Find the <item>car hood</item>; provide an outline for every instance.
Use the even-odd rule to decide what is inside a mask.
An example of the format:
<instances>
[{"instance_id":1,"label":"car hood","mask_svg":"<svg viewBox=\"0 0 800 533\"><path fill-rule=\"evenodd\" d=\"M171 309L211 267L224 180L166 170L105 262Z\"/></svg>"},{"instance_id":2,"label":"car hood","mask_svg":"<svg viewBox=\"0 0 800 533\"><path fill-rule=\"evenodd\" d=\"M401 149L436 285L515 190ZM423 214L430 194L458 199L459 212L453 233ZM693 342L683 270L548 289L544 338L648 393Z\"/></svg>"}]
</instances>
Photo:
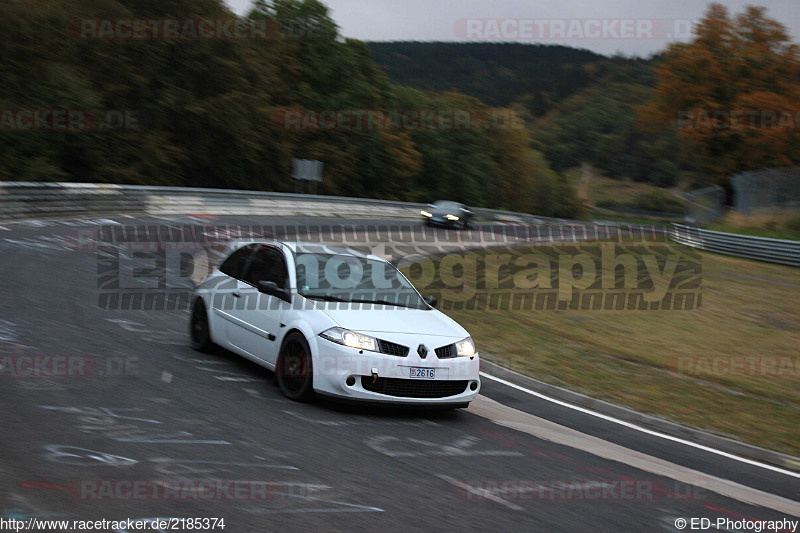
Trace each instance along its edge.
<instances>
[{"instance_id":1,"label":"car hood","mask_svg":"<svg viewBox=\"0 0 800 533\"><path fill-rule=\"evenodd\" d=\"M442 313L433 309L425 310L403 308L392 306L372 305L370 310L357 309L337 309L332 306L322 305L321 310L331 318L338 326L363 333L394 333L451 337L455 340L460 340L468 336L467 331L457 323Z\"/></svg>"}]
</instances>

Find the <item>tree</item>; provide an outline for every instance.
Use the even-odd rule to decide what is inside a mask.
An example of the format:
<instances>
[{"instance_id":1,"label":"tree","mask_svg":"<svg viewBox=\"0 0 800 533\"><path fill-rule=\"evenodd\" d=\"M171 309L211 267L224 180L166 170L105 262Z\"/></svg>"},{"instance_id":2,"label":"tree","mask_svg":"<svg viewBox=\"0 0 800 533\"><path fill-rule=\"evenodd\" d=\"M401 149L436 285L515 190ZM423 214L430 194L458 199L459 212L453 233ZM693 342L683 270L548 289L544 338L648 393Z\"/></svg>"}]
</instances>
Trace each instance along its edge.
<instances>
[{"instance_id":1,"label":"tree","mask_svg":"<svg viewBox=\"0 0 800 533\"><path fill-rule=\"evenodd\" d=\"M698 26L693 42L671 45L657 69L658 83L652 100L640 109L640 118L645 122L658 122L677 129L682 145L684 162L691 157L699 157L703 169L712 183L719 183L737 172L756 168L788 166L800 162L800 125L796 124L800 91L800 52L797 45L791 43L785 27L775 20L767 18L765 7L749 7L734 19L729 17L727 9L721 4L712 4Z\"/></svg>"}]
</instances>

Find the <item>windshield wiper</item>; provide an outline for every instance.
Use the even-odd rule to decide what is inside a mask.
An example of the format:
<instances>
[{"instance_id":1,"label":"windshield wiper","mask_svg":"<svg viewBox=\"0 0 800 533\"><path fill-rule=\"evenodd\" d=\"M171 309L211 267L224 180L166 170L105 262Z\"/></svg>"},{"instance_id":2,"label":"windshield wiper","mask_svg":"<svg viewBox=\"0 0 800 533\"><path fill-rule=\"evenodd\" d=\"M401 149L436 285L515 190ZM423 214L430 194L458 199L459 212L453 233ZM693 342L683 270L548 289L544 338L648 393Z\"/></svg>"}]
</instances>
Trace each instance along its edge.
<instances>
[{"instance_id":1,"label":"windshield wiper","mask_svg":"<svg viewBox=\"0 0 800 533\"><path fill-rule=\"evenodd\" d=\"M336 302L345 302L356 303L373 304L388 305L416 309L425 309L419 306L393 302L385 300L369 299L347 299L333 295L309 293L310 294L302 294L305 298Z\"/></svg>"},{"instance_id":2,"label":"windshield wiper","mask_svg":"<svg viewBox=\"0 0 800 533\"><path fill-rule=\"evenodd\" d=\"M302 294L305 298L322 300L327 301L342 302L346 302L351 301L337 296L322 294L315 294L311 293L309 294Z\"/></svg>"},{"instance_id":3,"label":"windshield wiper","mask_svg":"<svg viewBox=\"0 0 800 533\"><path fill-rule=\"evenodd\" d=\"M351 300L355 303L366 303L377 304L390 305L409 308L418 309L423 309L422 307L413 305L399 303L382 300Z\"/></svg>"}]
</instances>

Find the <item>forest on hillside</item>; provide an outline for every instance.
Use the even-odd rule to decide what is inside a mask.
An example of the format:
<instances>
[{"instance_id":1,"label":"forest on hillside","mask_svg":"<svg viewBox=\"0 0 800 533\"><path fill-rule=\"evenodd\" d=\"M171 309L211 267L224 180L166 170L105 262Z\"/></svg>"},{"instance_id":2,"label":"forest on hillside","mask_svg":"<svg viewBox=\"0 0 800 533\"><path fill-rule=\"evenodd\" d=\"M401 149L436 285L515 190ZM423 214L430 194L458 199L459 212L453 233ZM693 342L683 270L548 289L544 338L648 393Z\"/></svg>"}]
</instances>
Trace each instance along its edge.
<instances>
[{"instance_id":1,"label":"forest on hillside","mask_svg":"<svg viewBox=\"0 0 800 533\"><path fill-rule=\"evenodd\" d=\"M455 92L428 92L391 83L363 42L342 38L325 5L315 0L257 1L245 20L235 17L220 0L31 0L24 2L0 2L0 65L4 78L0 90L0 180L104 182L287 191L295 186L290 176L293 158L321 160L324 164L323 180L317 193L428 202L445 197L470 204L560 216L580 216L580 206L570 188L532 147L529 132L523 127L502 127L491 117L502 116L504 123L514 123L512 110L497 110L473 97ZM191 21L200 19L269 22L261 38L198 38L192 35L170 38L149 34L141 39L113 33L119 20ZM420 126L318 127L318 123L282 122L297 111L305 116L354 115L363 112L390 113L394 110L416 116L434 111L444 119ZM75 131L27 130L23 120L33 109L59 113L85 109L100 123ZM467 127L454 127L445 119L456 112L470 116ZM136 120L108 125L101 118L116 114L133 115ZM112 21L106 36L97 21Z\"/></svg>"},{"instance_id":2,"label":"forest on hillside","mask_svg":"<svg viewBox=\"0 0 800 533\"><path fill-rule=\"evenodd\" d=\"M618 56L608 57L564 46L499 43L368 42L376 61L394 83L432 90L457 90L493 105L512 108L525 120L536 149L544 153L550 166L558 173L586 162L610 178L631 180L661 186L701 187L712 184L724 184L731 175L745 170L788 166L800 163L800 54L783 26L768 17L765 8L751 7L733 17L723 5L711 4L693 42L673 44L661 54L648 59Z\"/></svg>"},{"instance_id":3,"label":"forest on hillside","mask_svg":"<svg viewBox=\"0 0 800 533\"><path fill-rule=\"evenodd\" d=\"M166 185L283 191L295 190L290 176L293 158L322 160L325 172L317 193L425 202L445 198L476 205L570 218L582 216L582 205L564 177L565 170L587 162L609 177L672 186L681 179L697 186L722 182L736 170L796 164L800 158L799 127L736 129L690 119L688 128L675 127L685 117L735 109L780 110L795 109L800 98L800 59L784 30L758 7L732 18L722 6L712 5L695 41L674 46L653 59L610 58L562 46L479 43L366 43L343 37L324 4L317 0L257 0L246 17L236 17L221 0L0 0L0 181L60 181Z\"/></svg>"},{"instance_id":4,"label":"forest on hillside","mask_svg":"<svg viewBox=\"0 0 800 533\"><path fill-rule=\"evenodd\" d=\"M643 131L637 122L636 108L650 102L657 80L654 68L660 58L645 59L616 56L610 58L588 51L563 46L505 43L369 42L369 46L377 62L395 83L433 90L457 90L493 105L514 108L525 120L538 150L543 151L552 169L561 171L588 163L606 175L620 179L626 178L665 187L675 185L681 170L677 164L681 150L675 130ZM687 161L683 169L686 174L696 169L696 161Z\"/></svg>"}]
</instances>

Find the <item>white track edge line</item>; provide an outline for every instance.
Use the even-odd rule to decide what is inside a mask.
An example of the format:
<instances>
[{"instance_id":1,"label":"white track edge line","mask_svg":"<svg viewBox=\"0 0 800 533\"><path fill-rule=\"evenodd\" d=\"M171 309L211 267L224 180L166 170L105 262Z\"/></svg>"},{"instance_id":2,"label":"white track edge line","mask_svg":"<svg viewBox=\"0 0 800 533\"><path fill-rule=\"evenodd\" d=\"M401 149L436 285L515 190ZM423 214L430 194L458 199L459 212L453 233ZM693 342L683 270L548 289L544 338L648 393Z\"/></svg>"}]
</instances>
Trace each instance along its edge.
<instances>
[{"instance_id":1,"label":"white track edge line","mask_svg":"<svg viewBox=\"0 0 800 533\"><path fill-rule=\"evenodd\" d=\"M608 421L654 436L682 444L751 465L800 479L800 474L771 465L752 460L673 436L648 429L626 421L553 398L481 371L480 375L547 401Z\"/></svg>"}]
</instances>

